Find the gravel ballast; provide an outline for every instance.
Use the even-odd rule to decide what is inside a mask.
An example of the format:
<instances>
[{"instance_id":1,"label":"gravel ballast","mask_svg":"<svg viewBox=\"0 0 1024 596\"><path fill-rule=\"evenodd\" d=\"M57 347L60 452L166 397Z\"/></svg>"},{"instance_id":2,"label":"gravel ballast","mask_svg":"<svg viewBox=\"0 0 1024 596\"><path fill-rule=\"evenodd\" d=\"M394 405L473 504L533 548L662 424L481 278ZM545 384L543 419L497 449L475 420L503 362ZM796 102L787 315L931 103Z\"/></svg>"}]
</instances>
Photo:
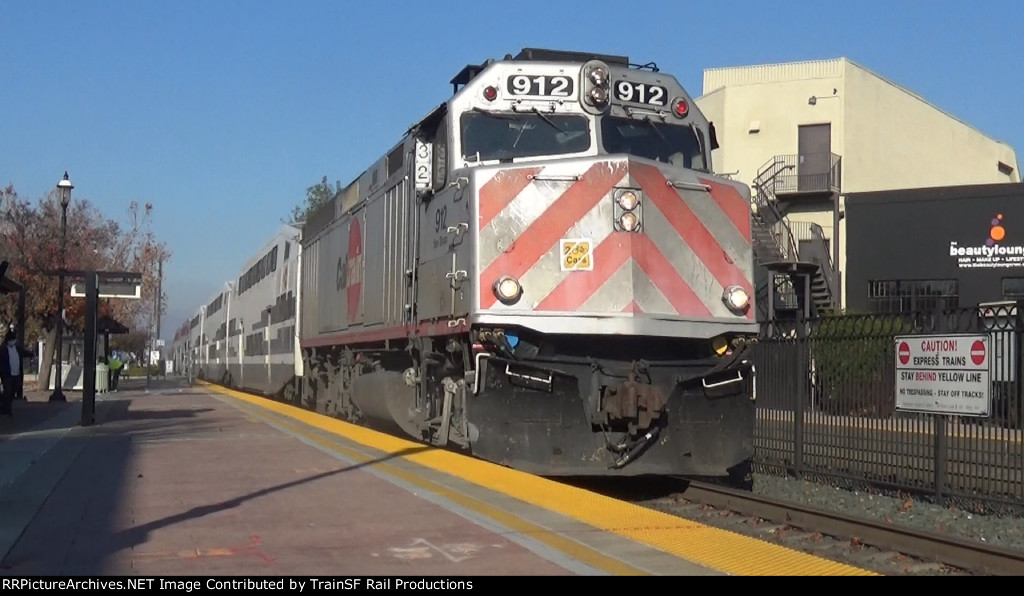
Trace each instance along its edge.
<instances>
[{"instance_id":1,"label":"gravel ballast","mask_svg":"<svg viewBox=\"0 0 1024 596\"><path fill-rule=\"evenodd\" d=\"M820 483L754 473L752 493L775 499L781 499L811 507L843 513L872 521L890 523L916 530L924 530L956 536L1006 548L1024 551L1024 517L987 515L970 512L951 506L942 506L911 497L894 497L861 490L848 490Z\"/></svg>"}]
</instances>

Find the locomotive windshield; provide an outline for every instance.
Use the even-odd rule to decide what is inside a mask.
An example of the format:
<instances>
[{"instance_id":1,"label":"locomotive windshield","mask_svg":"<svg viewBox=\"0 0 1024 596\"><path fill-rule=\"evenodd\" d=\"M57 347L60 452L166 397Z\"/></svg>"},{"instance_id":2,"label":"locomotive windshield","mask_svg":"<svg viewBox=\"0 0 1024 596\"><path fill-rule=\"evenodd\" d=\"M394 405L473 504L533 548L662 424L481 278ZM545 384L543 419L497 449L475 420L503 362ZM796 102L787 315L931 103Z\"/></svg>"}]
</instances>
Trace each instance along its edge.
<instances>
[{"instance_id":1,"label":"locomotive windshield","mask_svg":"<svg viewBox=\"0 0 1024 596\"><path fill-rule=\"evenodd\" d=\"M692 169L706 170L701 137L696 129L688 125L668 124L647 117L639 119L604 117L601 121L602 144L607 153L623 153Z\"/></svg>"},{"instance_id":2,"label":"locomotive windshield","mask_svg":"<svg viewBox=\"0 0 1024 596\"><path fill-rule=\"evenodd\" d=\"M536 110L532 113L493 113L482 111L468 112L462 115L461 121L463 153L466 159L475 161L504 160L527 157L569 154L587 151L592 144L588 118L581 115L551 114Z\"/></svg>"}]
</instances>

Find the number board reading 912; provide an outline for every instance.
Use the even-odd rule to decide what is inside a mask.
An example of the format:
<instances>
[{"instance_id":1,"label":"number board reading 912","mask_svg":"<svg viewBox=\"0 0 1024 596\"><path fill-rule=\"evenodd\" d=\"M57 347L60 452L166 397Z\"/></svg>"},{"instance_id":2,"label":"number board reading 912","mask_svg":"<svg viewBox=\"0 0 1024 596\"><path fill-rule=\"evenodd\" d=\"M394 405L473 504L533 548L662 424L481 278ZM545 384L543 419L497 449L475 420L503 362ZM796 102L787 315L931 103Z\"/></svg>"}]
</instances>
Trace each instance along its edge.
<instances>
[{"instance_id":1,"label":"number board reading 912","mask_svg":"<svg viewBox=\"0 0 1024 596\"><path fill-rule=\"evenodd\" d=\"M991 362L990 339L988 335L907 335L895 337L896 410L967 416L987 417L990 413L991 397Z\"/></svg>"},{"instance_id":2,"label":"number board reading 912","mask_svg":"<svg viewBox=\"0 0 1024 596\"><path fill-rule=\"evenodd\" d=\"M614 96L616 100L628 103L637 103L641 104L663 106L667 104L667 89L662 86L625 80L622 80L615 83L614 88Z\"/></svg>"},{"instance_id":3,"label":"number board reading 912","mask_svg":"<svg viewBox=\"0 0 1024 596\"><path fill-rule=\"evenodd\" d=\"M530 75L521 74L507 77L507 90L512 96L543 97L571 97L574 90L573 78L567 76L557 75L552 76L546 75Z\"/></svg>"}]
</instances>

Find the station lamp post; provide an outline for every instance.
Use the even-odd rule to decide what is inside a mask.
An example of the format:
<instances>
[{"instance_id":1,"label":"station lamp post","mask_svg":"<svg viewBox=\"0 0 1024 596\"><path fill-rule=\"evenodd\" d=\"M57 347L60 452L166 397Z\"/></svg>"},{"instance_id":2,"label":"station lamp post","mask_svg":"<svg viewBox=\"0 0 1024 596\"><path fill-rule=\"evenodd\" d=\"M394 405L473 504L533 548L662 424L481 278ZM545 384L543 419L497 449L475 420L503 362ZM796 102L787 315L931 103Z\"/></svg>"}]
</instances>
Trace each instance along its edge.
<instances>
[{"instance_id":1,"label":"station lamp post","mask_svg":"<svg viewBox=\"0 0 1024 596\"><path fill-rule=\"evenodd\" d=\"M55 361L55 368L54 391L49 397L49 401L67 402L66 397L63 392L62 366L63 348L62 344L63 339L64 280L66 265L66 242L67 210L70 203L73 186L69 179L67 171L65 172L62 180L57 184L58 196L62 211L61 232L60 268L58 274L58 290L56 338L54 355Z\"/></svg>"}]
</instances>

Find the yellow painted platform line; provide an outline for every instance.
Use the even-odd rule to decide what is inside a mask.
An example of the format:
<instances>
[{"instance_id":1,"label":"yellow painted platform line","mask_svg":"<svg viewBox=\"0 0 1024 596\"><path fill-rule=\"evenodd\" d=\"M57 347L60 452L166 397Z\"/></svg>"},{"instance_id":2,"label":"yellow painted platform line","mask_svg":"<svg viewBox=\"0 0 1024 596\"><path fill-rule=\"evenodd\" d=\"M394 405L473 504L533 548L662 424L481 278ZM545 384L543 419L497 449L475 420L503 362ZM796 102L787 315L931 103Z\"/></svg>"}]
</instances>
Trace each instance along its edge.
<instances>
[{"instance_id":1,"label":"yellow painted platform line","mask_svg":"<svg viewBox=\"0 0 1024 596\"><path fill-rule=\"evenodd\" d=\"M431 449L398 456L416 463L498 492L693 562L734 575L772 576L833 575L878 575L872 572L702 524L497 465L440 449ZM392 455L424 447L423 443L410 441L368 429L298 407L209 384L202 384L210 389L299 421L307 425L340 435L361 444Z\"/></svg>"},{"instance_id":2,"label":"yellow painted platform line","mask_svg":"<svg viewBox=\"0 0 1024 596\"><path fill-rule=\"evenodd\" d=\"M263 409L264 421L270 421L317 444L344 455L357 463L371 464L373 468L400 479L409 484L444 497L466 509L487 517L522 535L543 543L581 562L614 575L651 575L646 572L519 517L487 503L426 479L420 475L404 470L358 451L343 446L335 442L308 431L309 425L298 426L284 421L289 418L288 414L272 414ZM413 449L430 450L431 446L415 443ZM255 409L261 406L248 404L241 407ZM328 430L328 434L338 434Z\"/></svg>"}]
</instances>

